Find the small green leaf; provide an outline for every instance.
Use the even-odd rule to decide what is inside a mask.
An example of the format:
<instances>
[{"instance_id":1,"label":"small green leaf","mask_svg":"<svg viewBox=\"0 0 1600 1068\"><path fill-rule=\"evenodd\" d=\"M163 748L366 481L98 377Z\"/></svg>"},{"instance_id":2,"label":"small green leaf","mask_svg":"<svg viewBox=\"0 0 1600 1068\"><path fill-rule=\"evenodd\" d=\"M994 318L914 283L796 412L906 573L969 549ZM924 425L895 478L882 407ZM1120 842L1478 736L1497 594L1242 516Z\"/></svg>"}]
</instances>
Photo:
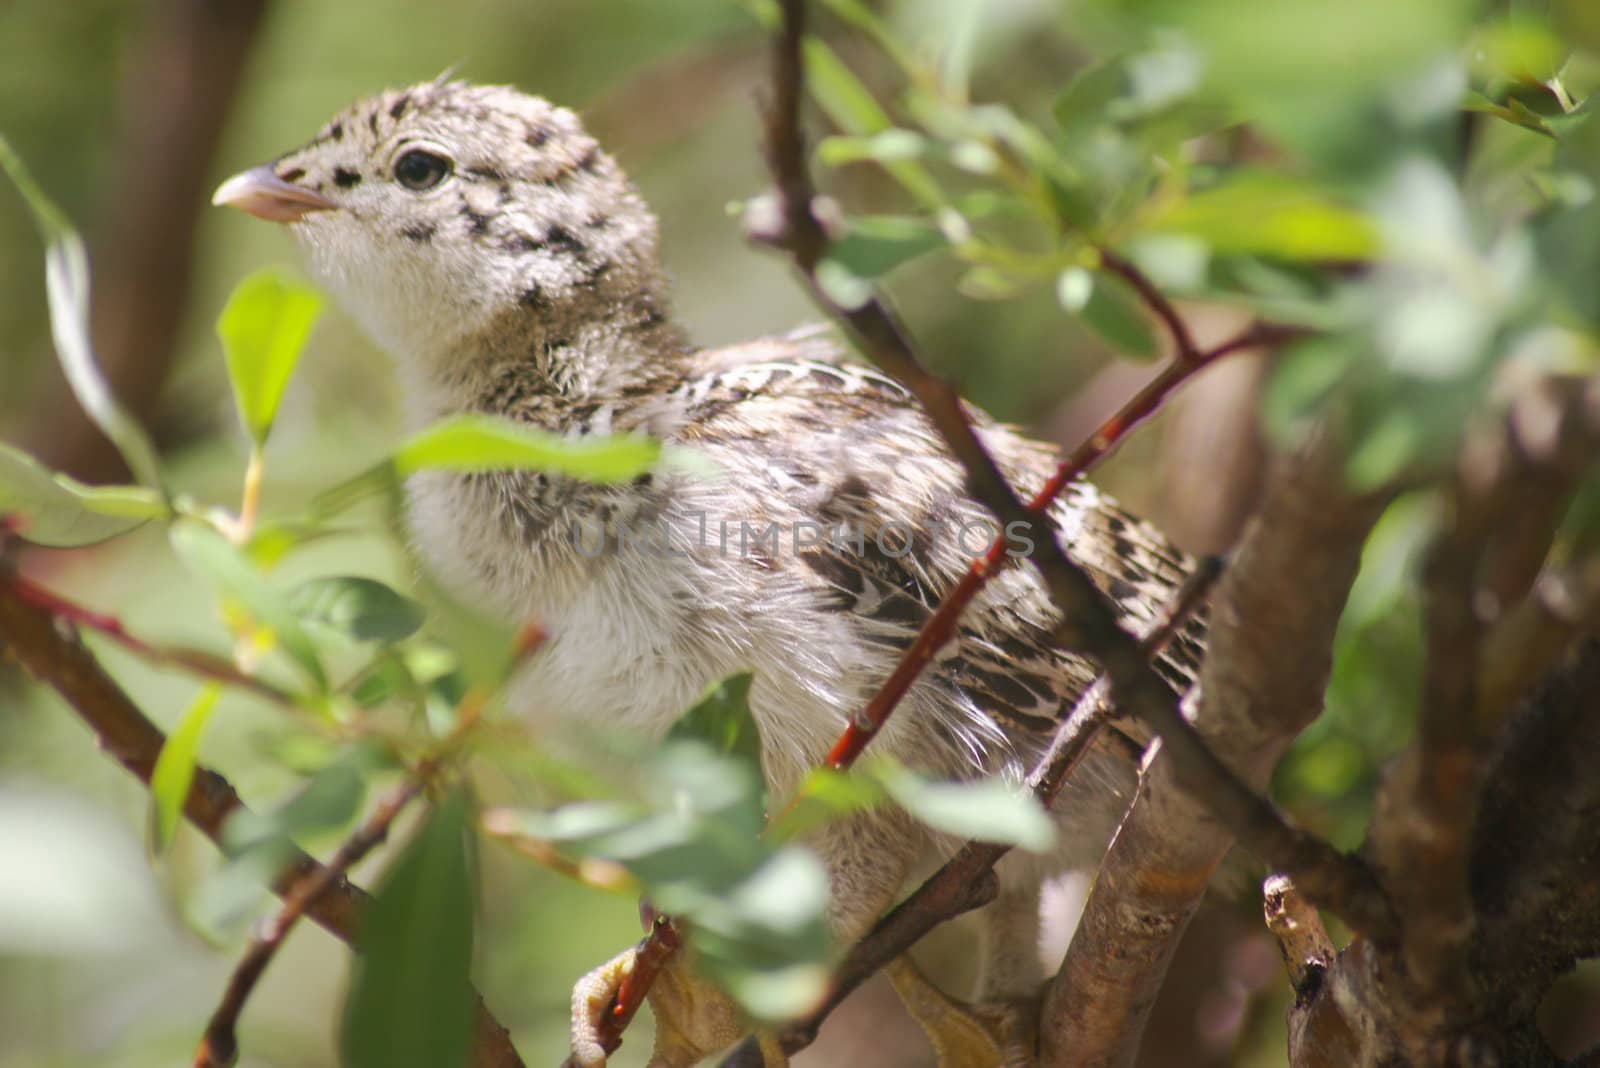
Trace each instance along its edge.
<instances>
[{"instance_id":1,"label":"small green leaf","mask_svg":"<svg viewBox=\"0 0 1600 1068\"><path fill-rule=\"evenodd\" d=\"M229 853L237 856L252 850L294 841L305 835L342 828L354 818L366 793L365 776L378 762L374 747L362 747L320 769L286 799L267 811L242 810L230 817L224 828L224 843Z\"/></svg>"},{"instance_id":2,"label":"small green leaf","mask_svg":"<svg viewBox=\"0 0 1600 1068\"><path fill-rule=\"evenodd\" d=\"M1218 254L1247 253L1294 261L1347 261L1368 259L1376 255L1380 244L1377 228L1365 214L1340 204L1306 184L1283 175L1245 171L1216 186L1176 201L1149 221L1148 230L1158 233L1180 233L1203 240Z\"/></svg>"},{"instance_id":3,"label":"small green leaf","mask_svg":"<svg viewBox=\"0 0 1600 1068\"><path fill-rule=\"evenodd\" d=\"M964 273L957 282L957 292L970 299L980 301L996 301L1013 299L1026 292L1032 280L1019 277L985 264L980 264Z\"/></svg>"},{"instance_id":4,"label":"small green leaf","mask_svg":"<svg viewBox=\"0 0 1600 1068\"><path fill-rule=\"evenodd\" d=\"M1082 231L1090 230L1097 224L1099 212L1096 195L1088 183L1065 172L1064 168L1050 169L1042 174L1051 205L1058 219L1069 227Z\"/></svg>"},{"instance_id":5,"label":"small green leaf","mask_svg":"<svg viewBox=\"0 0 1600 1068\"><path fill-rule=\"evenodd\" d=\"M464 414L445 419L416 434L393 455L394 466L403 477L424 469L471 471L530 469L560 474L598 483L623 482L650 471L661 457L661 444L639 435L592 435L575 439L545 432L516 421L476 414Z\"/></svg>"},{"instance_id":6,"label":"small green leaf","mask_svg":"<svg viewBox=\"0 0 1600 1068\"><path fill-rule=\"evenodd\" d=\"M869 776L860 773L841 771L828 767L818 767L809 772L796 794L794 802L769 826L769 837L776 842L791 841L839 817L872 808L882 802L885 795L880 785Z\"/></svg>"},{"instance_id":7,"label":"small green leaf","mask_svg":"<svg viewBox=\"0 0 1600 1068\"><path fill-rule=\"evenodd\" d=\"M1356 364L1347 347L1313 341L1293 347L1276 361L1262 403L1263 423L1271 439L1285 448L1291 447L1305 428L1309 426Z\"/></svg>"},{"instance_id":8,"label":"small green leaf","mask_svg":"<svg viewBox=\"0 0 1600 1068\"><path fill-rule=\"evenodd\" d=\"M114 444L138 482L158 490L162 488L155 449L141 427L117 401L100 372L89 337L89 279L87 253L83 241L59 208L49 200L6 140L0 136L0 169L7 172L25 199L46 242L46 284L53 337L63 371L73 391L86 413Z\"/></svg>"},{"instance_id":9,"label":"small green leaf","mask_svg":"<svg viewBox=\"0 0 1600 1068\"><path fill-rule=\"evenodd\" d=\"M873 288L871 281L858 275L843 263L830 256L820 261L815 272L817 284L830 301L844 311L858 310L872 298Z\"/></svg>"},{"instance_id":10,"label":"small green leaf","mask_svg":"<svg viewBox=\"0 0 1600 1068\"><path fill-rule=\"evenodd\" d=\"M1352 488L1360 492L1372 491L1390 482L1417 458L1425 443L1421 419L1415 412L1396 406L1380 415L1352 446L1346 464L1346 475Z\"/></svg>"},{"instance_id":11,"label":"small green leaf","mask_svg":"<svg viewBox=\"0 0 1600 1068\"><path fill-rule=\"evenodd\" d=\"M1070 134L1076 134L1104 122L1109 105L1128 91L1130 81L1120 59L1112 59L1091 64L1075 74L1054 102L1053 113L1060 126Z\"/></svg>"},{"instance_id":12,"label":"small green leaf","mask_svg":"<svg viewBox=\"0 0 1600 1068\"><path fill-rule=\"evenodd\" d=\"M202 689L176 728L168 737L159 754L151 776L150 785L153 809L151 836L155 852L164 851L174 835L193 781L199 741L220 696L220 687L214 684Z\"/></svg>"},{"instance_id":13,"label":"small green leaf","mask_svg":"<svg viewBox=\"0 0 1600 1068\"><path fill-rule=\"evenodd\" d=\"M403 640L418 630L427 615L422 605L375 580L356 576L336 576L309 580L294 589L288 596L288 606L304 619L313 620L341 630L357 640L391 643Z\"/></svg>"},{"instance_id":14,"label":"small green leaf","mask_svg":"<svg viewBox=\"0 0 1600 1068\"><path fill-rule=\"evenodd\" d=\"M240 421L258 446L264 443L269 433L282 396L322 305L319 293L289 277L279 269L268 268L252 274L235 286L215 326L224 350Z\"/></svg>"},{"instance_id":15,"label":"small green leaf","mask_svg":"<svg viewBox=\"0 0 1600 1068\"><path fill-rule=\"evenodd\" d=\"M830 119L847 134L863 138L893 129L893 123L876 98L822 40L809 36L803 44L807 76L807 87ZM942 203L944 198L939 186L927 170L914 160L899 160L885 163L886 168L922 205L930 207Z\"/></svg>"},{"instance_id":16,"label":"small green leaf","mask_svg":"<svg viewBox=\"0 0 1600 1068\"><path fill-rule=\"evenodd\" d=\"M298 789L267 811L239 810L223 826L222 845L229 860L201 885L190 904L190 917L201 927L221 936L229 931L263 900L264 890L291 859L298 843L310 836L345 829L356 816L366 791L366 775L393 762L377 745L366 744L349 750L316 770ZM293 754L281 750L275 755L284 760ZM312 736L300 735L303 742Z\"/></svg>"},{"instance_id":17,"label":"small green leaf","mask_svg":"<svg viewBox=\"0 0 1600 1068\"><path fill-rule=\"evenodd\" d=\"M930 781L904 767L887 761L878 761L871 772L880 781L893 800L913 816L937 830L963 838L1013 845L1035 852L1047 851L1055 843L1056 827L1039 802L1019 784L995 777L967 783Z\"/></svg>"},{"instance_id":18,"label":"small green leaf","mask_svg":"<svg viewBox=\"0 0 1600 1068\"><path fill-rule=\"evenodd\" d=\"M919 158L928 150L929 142L923 135L901 128L890 128L866 137L834 136L826 138L819 143L817 150L818 161L826 166L836 167L858 162L869 161L885 164Z\"/></svg>"},{"instance_id":19,"label":"small green leaf","mask_svg":"<svg viewBox=\"0 0 1600 1068\"><path fill-rule=\"evenodd\" d=\"M729 677L712 686L700 700L680 717L668 731L666 741L700 743L719 756L731 757L742 772L749 786L749 802L737 806L747 818L737 822L750 822L752 833L758 833L765 816L767 798L765 777L761 761L762 745L759 727L749 707L749 695L753 680L752 673L744 672ZM661 754L667 762L663 766L670 770L671 748Z\"/></svg>"},{"instance_id":20,"label":"small green leaf","mask_svg":"<svg viewBox=\"0 0 1600 1068\"><path fill-rule=\"evenodd\" d=\"M714 684L699 701L681 716L668 731L667 740L693 740L705 743L715 752L735 757L760 775L761 741L758 726L749 708L749 694L754 676L748 672L741 672Z\"/></svg>"},{"instance_id":21,"label":"small green leaf","mask_svg":"<svg viewBox=\"0 0 1600 1068\"><path fill-rule=\"evenodd\" d=\"M473 1036L474 999L470 984L476 908L471 802L459 788L439 803L386 875L364 917L361 931L362 953L357 955L340 1038L341 1062L349 1068L465 1068Z\"/></svg>"},{"instance_id":22,"label":"small green leaf","mask_svg":"<svg viewBox=\"0 0 1600 1068\"><path fill-rule=\"evenodd\" d=\"M208 578L222 594L240 604L258 624L269 629L287 654L303 669L321 691L327 689L327 680L314 645L282 598L250 564L239 550L214 529L199 522L185 519L173 525L171 539L174 549L189 567Z\"/></svg>"},{"instance_id":23,"label":"small green leaf","mask_svg":"<svg viewBox=\"0 0 1600 1068\"><path fill-rule=\"evenodd\" d=\"M979 30L982 24L985 5L984 0L959 0L954 5L954 11L946 10L950 22L944 27L944 49L939 68L939 80L945 93L954 100L965 100L968 95L969 83Z\"/></svg>"},{"instance_id":24,"label":"small green leaf","mask_svg":"<svg viewBox=\"0 0 1600 1068\"><path fill-rule=\"evenodd\" d=\"M169 510L159 494L143 487L129 486L89 487L65 475L51 472L25 453L0 442L0 516L12 516L21 520L20 535L33 544L55 547L78 547L98 543L133 529L149 519L167 516Z\"/></svg>"},{"instance_id":25,"label":"small green leaf","mask_svg":"<svg viewBox=\"0 0 1600 1068\"><path fill-rule=\"evenodd\" d=\"M807 86L819 104L836 125L855 136L873 135L892 128L891 119L876 98L829 46L818 38L808 37L804 43Z\"/></svg>"},{"instance_id":26,"label":"small green leaf","mask_svg":"<svg viewBox=\"0 0 1600 1068\"><path fill-rule=\"evenodd\" d=\"M944 236L938 228L920 219L898 216L865 216L852 218L845 236L833 243L828 253L830 259L842 265L856 277L869 279L881 276L899 265L945 244Z\"/></svg>"},{"instance_id":27,"label":"small green leaf","mask_svg":"<svg viewBox=\"0 0 1600 1068\"><path fill-rule=\"evenodd\" d=\"M1072 312L1123 355L1136 359L1152 359L1158 354L1159 348L1154 329L1136 294L1123 280L1104 271L1093 273L1086 295L1083 274L1070 269L1058 279L1057 294L1065 309Z\"/></svg>"},{"instance_id":28,"label":"small green leaf","mask_svg":"<svg viewBox=\"0 0 1600 1068\"><path fill-rule=\"evenodd\" d=\"M806 1013L818 1004L829 988L829 943L824 919L828 898L828 877L814 854L796 847L778 850L720 900L707 903L696 916L690 936L702 968L751 1014L765 1020L787 1019Z\"/></svg>"}]
</instances>

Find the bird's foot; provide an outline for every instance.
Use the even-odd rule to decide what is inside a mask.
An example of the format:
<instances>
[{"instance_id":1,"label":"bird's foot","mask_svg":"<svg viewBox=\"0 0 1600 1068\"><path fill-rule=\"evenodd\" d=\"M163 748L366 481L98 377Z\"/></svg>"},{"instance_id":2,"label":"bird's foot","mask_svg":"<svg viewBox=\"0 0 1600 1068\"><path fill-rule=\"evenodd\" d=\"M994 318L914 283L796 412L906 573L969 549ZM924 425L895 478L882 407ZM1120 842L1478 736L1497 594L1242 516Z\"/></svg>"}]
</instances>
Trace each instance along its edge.
<instances>
[{"instance_id":1,"label":"bird's foot","mask_svg":"<svg viewBox=\"0 0 1600 1068\"><path fill-rule=\"evenodd\" d=\"M904 954L884 968L887 975L906 1008L923 1029L932 1044L939 1068L1034 1068L1039 1064L1036 1051L1039 1006L1036 999L971 1004L948 996L927 979Z\"/></svg>"},{"instance_id":2,"label":"bird's foot","mask_svg":"<svg viewBox=\"0 0 1600 1068\"><path fill-rule=\"evenodd\" d=\"M655 1020L655 1042L649 1062L650 1068L690 1068L740 1040L751 1028L743 1014L727 995L694 971L685 953L677 953L665 964L650 987L648 998ZM623 981L634 971L637 950L632 948L584 976L574 987L572 1003L572 1061L582 1068L604 1068L608 1058L601 1039L603 1018ZM775 1041L764 1035L761 1045L767 1068L786 1068L787 1062Z\"/></svg>"}]
</instances>

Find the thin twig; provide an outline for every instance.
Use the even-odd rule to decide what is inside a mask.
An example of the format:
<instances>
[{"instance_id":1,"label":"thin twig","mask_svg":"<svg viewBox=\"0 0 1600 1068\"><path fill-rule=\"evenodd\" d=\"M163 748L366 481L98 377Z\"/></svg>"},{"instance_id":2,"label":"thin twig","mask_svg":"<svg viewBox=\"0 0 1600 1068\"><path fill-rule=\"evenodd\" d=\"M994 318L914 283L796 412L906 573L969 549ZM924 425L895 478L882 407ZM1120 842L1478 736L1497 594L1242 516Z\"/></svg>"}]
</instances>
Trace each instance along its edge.
<instances>
[{"instance_id":1,"label":"thin twig","mask_svg":"<svg viewBox=\"0 0 1600 1068\"><path fill-rule=\"evenodd\" d=\"M1174 306L1146 275L1130 261L1109 249L1099 248L1098 253L1103 267L1128 282L1148 308L1162 321L1172 338L1175 348L1175 357L1181 363L1199 362L1203 356L1186 322Z\"/></svg>"},{"instance_id":2,"label":"thin twig","mask_svg":"<svg viewBox=\"0 0 1600 1068\"><path fill-rule=\"evenodd\" d=\"M478 824L484 833L503 842L510 848L546 868L589 888L611 893L622 893L638 890L638 881L622 865L605 859L590 857L574 859L566 855L551 841L522 834L520 815L517 810L508 808L490 808L482 813Z\"/></svg>"},{"instance_id":3,"label":"thin twig","mask_svg":"<svg viewBox=\"0 0 1600 1068\"><path fill-rule=\"evenodd\" d=\"M981 557L976 558L954 588L939 602L891 673L839 737L827 758L830 767L849 768L881 729L916 680L940 649L954 637L962 613L1004 562L1009 544L1003 537L995 540ZM1194 359L1173 360L1067 456L1025 506L1033 517L1045 516L1054 500L1068 485L1110 455L1129 433L1157 411L1177 388L1205 366L1243 349L1269 346L1299 337L1299 329L1258 323Z\"/></svg>"},{"instance_id":4,"label":"thin twig","mask_svg":"<svg viewBox=\"0 0 1600 1068\"><path fill-rule=\"evenodd\" d=\"M402 810L424 790L420 780L407 780L382 802L363 825L350 835L329 860L286 893L281 908L251 941L230 977L221 1000L206 1027L193 1063L194 1068L226 1068L234 1063L238 1053L235 1026L254 987L297 921L321 895L329 890L346 872L386 839L391 826Z\"/></svg>"},{"instance_id":5,"label":"thin twig","mask_svg":"<svg viewBox=\"0 0 1600 1068\"><path fill-rule=\"evenodd\" d=\"M120 619L112 615L87 608L32 582L19 574L13 574L9 580L18 596L54 616L102 635L138 656L154 664L178 668L205 679L244 689L280 704L294 704L293 695L258 677L246 673L225 659L197 650L151 644L128 631Z\"/></svg>"},{"instance_id":6,"label":"thin twig","mask_svg":"<svg viewBox=\"0 0 1600 1068\"><path fill-rule=\"evenodd\" d=\"M0 559L0 645L40 682L53 688L94 732L103 750L147 786L166 737L132 702L83 644L73 628L74 619L57 616L21 593L15 574ZM184 808L185 817L219 846L226 821L245 808L234 788L218 773L198 765ZM307 903L303 914L354 948L361 915L371 900L364 891L337 872L325 890ZM522 1068L523 1063L510 1042L509 1032L485 1009L481 997L474 991L477 1016L473 1068ZM323 866L305 852L292 847L287 861L271 881L272 891L281 897L317 874Z\"/></svg>"}]
</instances>

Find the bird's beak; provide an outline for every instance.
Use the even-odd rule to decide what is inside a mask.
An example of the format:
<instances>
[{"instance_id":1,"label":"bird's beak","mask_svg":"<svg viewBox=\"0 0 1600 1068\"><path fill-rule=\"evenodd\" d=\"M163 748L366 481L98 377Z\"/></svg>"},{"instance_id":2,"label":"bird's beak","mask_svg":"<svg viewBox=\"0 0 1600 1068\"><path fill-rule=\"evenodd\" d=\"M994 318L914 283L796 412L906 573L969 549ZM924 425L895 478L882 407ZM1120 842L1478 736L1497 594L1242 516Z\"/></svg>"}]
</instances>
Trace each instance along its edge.
<instances>
[{"instance_id":1,"label":"bird's beak","mask_svg":"<svg viewBox=\"0 0 1600 1068\"><path fill-rule=\"evenodd\" d=\"M230 177L214 192L212 204L233 207L261 219L277 222L294 222L313 212L332 209L337 205L318 193L279 178L267 163Z\"/></svg>"}]
</instances>

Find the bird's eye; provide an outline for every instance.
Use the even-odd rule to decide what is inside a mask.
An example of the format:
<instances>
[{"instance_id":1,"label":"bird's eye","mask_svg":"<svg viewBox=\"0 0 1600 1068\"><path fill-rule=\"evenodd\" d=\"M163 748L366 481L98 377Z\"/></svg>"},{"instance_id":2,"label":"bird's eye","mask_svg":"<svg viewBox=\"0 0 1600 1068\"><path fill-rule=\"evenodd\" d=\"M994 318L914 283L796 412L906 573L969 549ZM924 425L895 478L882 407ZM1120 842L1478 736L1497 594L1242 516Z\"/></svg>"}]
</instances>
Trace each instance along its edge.
<instances>
[{"instance_id":1,"label":"bird's eye","mask_svg":"<svg viewBox=\"0 0 1600 1068\"><path fill-rule=\"evenodd\" d=\"M394 164L394 178L405 188L415 191L425 191L438 185L451 172L452 164L450 160L433 152L420 149L412 149L399 157Z\"/></svg>"}]
</instances>

